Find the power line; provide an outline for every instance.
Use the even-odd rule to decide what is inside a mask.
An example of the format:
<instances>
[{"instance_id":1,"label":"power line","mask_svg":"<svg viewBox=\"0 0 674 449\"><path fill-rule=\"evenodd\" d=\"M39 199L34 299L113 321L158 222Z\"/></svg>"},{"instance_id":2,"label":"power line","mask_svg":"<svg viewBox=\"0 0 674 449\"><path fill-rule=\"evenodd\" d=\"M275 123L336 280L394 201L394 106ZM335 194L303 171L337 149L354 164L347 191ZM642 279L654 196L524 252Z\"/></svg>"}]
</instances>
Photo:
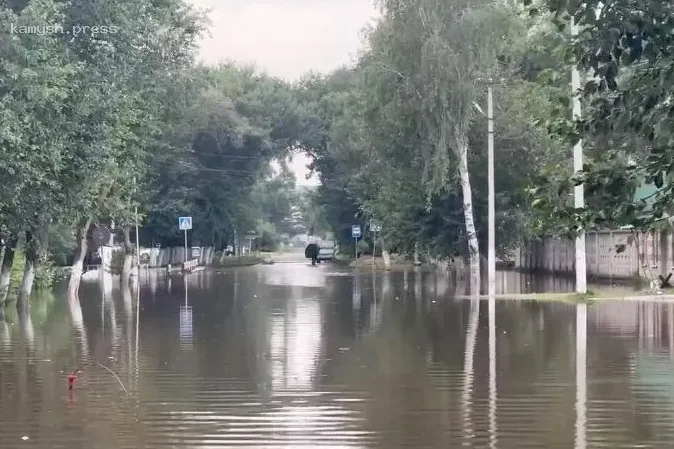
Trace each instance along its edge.
<instances>
[{"instance_id":1,"label":"power line","mask_svg":"<svg viewBox=\"0 0 674 449\"><path fill-rule=\"evenodd\" d=\"M190 169L200 171L198 170L207 171L218 172L228 174L244 174L255 175L259 174L259 171L236 170L232 169L216 169L212 168L195 166L181 161L177 161L178 164L186 167Z\"/></svg>"},{"instance_id":2,"label":"power line","mask_svg":"<svg viewBox=\"0 0 674 449\"><path fill-rule=\"evenodd\" d=\"M207 152L199 151L188 148L174 147L175 146L165 145L165 147L175 151L180 151L180 152L198 155L214 156L219 157L234 159L249 160L260 160L275 159L275 156L251 155L243 155L227 154Z\"/></svg>"}]
</instances>

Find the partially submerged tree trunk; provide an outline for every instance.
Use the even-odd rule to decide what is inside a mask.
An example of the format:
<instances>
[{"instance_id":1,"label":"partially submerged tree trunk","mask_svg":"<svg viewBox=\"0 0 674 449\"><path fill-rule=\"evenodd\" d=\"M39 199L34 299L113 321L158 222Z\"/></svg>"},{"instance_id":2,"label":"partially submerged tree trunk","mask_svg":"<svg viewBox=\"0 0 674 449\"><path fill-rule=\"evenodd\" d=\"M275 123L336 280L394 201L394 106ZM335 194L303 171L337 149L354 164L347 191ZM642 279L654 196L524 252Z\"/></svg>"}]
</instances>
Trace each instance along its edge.
<instances>
[{"instance_id":1,"label":"partially submerged tree trunk","mask_svg":"<svg viewBox=\"0 0 674 449\"><path fill-rule=\"evenodd\" d=\"M480 269L480 260L479 245L475 226L472 201L472 192L467 162L468 154L468 142L467 133L457 130L456 135L458 164L460 179L462 190L464 216L469 254L470 282L470 295L479 295L481 282Z\"/></svg>"},{"instance_id":2,"label":"partially submerged tree trunk","mask_svg":"<svg viewBox=\"0 0 674 449\"><path fill-rule=\"evenodd\" d=\"M45 224L40 228L34 228L26 232L26 238L25 263L23 277L18 293L17 304L17 309L22 309L29 306L34 283L36 275L37 265L43 252L47 245L48 229Z\"/></svg>"},{"instance_id":3,"label":"partially submerged tree trunk","mask_svg":"<svg viewBox=\"0 0 674 449\"><path fill-rule=\"evenodd\" d=\"M68 296L73 296L78 292L83 272L83 264L87 253L88 247L87 235L91 222L91 218L84 218L78 224L76 239L76 245L74 253L74 257L68 286Z\"/></svg>"},{"instance_id":4,"label":"partially submerged tree trunk","mask_svg":"<svg viewBox=\"0 0 674 449\"><path fill-rule=\"evenodd\" d=\"M234 228L234 253L240 257L242 256L241 251L241 247L236 228Z\"/></svg>"},{"instance_id":5,"label":"partially submerged tree trunk","mask_svg":"<svg viewBox=\"0 0 674 449\"><path fill-rule=\"evenodd\" d=\"M16 245L16 239L9 239L7 241L0 271L0 307L2 307L6 300L9 289Z\"/></svg>"},{"instance_id":6,"label":"partially submerged tree trunk","mask_svg":"<svg viewBox=\"0 0 674 449\"><path fill-rule=\"evenodd\" d=\"M421 265L421 262L419 258L419 243L417 242L415 242L414 251L414 265L417 266Z\"/></svg>"},{"instance_id":7,"label":"partially submerged tree trunk","mask_svg":"<svg viewBox=\"0 0 674 449\"><path fill-rule=\"evenodd\" d=\"M391 266L391 258L386 246L385 239L383 236L380 236L382 252L382 257L384 262L384 266L386 270L390 270Z\"/></svg>"},{"instance_id":8,"label":"partially submerged tree trunk","mask_svg":"<svg viewBox=\"0 0 674 449\"><path fill-rule=\"evenodd\" d=\"M130 230L129 226L124 226L123 230L124 242L124 248L125 254L122 273L122 279L128 279L131 274L133 266L134 252L134 247L130 239Z\"/></svg>"}]
</instances>

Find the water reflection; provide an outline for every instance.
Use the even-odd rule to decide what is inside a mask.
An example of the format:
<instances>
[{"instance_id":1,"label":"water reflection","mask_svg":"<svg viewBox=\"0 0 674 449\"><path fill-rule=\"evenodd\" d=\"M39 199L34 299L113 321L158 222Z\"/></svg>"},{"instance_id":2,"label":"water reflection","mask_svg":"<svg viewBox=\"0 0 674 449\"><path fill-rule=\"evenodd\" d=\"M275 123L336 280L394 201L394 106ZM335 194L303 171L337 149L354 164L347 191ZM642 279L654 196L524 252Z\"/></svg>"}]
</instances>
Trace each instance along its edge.
<instances>
[{"instance_id":1,"label":"water reflection","mask_svg":"<svg viewBox=\"0 0 674 449\"><path fill-rule=\"evenodd\" d=\"M188 276L184 277L183 281L184 287L184 305L180 306L179 331L181 348L188 351L193 349L193 312L192 308L189 304L188 292L189 286Z\"/></svg>"},{"instance_id":2,"label":"water reflection","mask_svg":"<svg viewBox=\"0 0 674 449\"><path fill-rule=\"evenodd\" d=\"M329 267L253 267L210 276L205 272L175 278L173 292L167 295L168 276L142 277L140 287L116 282L111 292L85 287L79 297L34 303L29 316L10 316L0 323L0 447L180 448L271 447L418 448L453 447L530 448L553 447L669 447L674 429L674 379L674 307L665 303L619 302L577 305L490 300L454 300L446 296L457 287L450 282L447 293L432 272L331 274ZM72 402L68 402L64 375L84 360L105 362L134 393L127 398L113 377L99 370L86 371L78 382ZM191 324L183 329L185 307L191 307ZM184 351L181 344L189 340L192 350Z\"/></svg>"},{"instance_id":3,"label":"water reflection","mask_svg":"<svg viewBox=\"0 0 674 449\"><path fill-rule=\"evenodd\" d=\"M358 272L353 276L352 283L352 306L353 310L357 312L354 318L357 319L359 312L361 308L362 295L361 284L361 276Z\"/></svg>"},{"instance_id":4,"label":"water reflection","mask_svg":"<svg viewBox=\"0 0 674 449\"><path fill-rule=\"evenodd\" d=\"M10 328L7 322L3 319L1 320L0 321L0 346L5 347L7 347L11 342L10 332Z\"/></svg>"},{"instance_id":5,"label":"water reflection","mask_svg":"<svg viewBox=\"0 0 674 449\"><path fill-rule=\"evenodd\" d=\"M32 318L29 307L18 311L20 333L29 353L33 352L35 348L35 332Z\"/></svg>"},{"instance_id":6,"label":"water reflection","mask_svg":"<svg viewBox=\"0 0 674 449\"><path fill-rule=\"evenodd\" d=\"M464 432L464 445L471 446L474 435L472 416L474 369L474 356L477 334L477 328L479 319L480 303L478 300L470 300L470 306L469 319L466 331L464 357L463 384L462 402L463 406Z\"/></svg>"},{"instance_id":7,"label":"water reflection","mask_svg":"<svg viewBox=\"0 0 674 449\"><path fill-rule=\"evenodd\" d=\"M585 449L586 445L586 419L587 413L586 409L587 395L587 304L579 304L576 308L576 422L575 449Z\"/></svg>"},{"instance_id":8,"label":"water reflection","mask_svg":"<svg viewBox=\"0 0 674 449\"><path fill-rule=\"evenodd\" d=\"M294 397L301 391L309 391L313 388L322 342L321 310L319 305L316 301L299 298L289 304L283 314L271 316L270 347L272 388L275 395L284 395L289 394Z\"/></svg>"},{"instance_id":9,"label":"water reflection","mask_svg":"<svg viewBox=\"0 0 674 449\"><path fill-rule=\"evenodd\" d=\"M496 302L494 298L489 298L488 303L489 337L489 434L490 448L495 449L497 446L497 395L496 372L496 315L495 310L496 306Z\"/></svg>"}]
</instances>

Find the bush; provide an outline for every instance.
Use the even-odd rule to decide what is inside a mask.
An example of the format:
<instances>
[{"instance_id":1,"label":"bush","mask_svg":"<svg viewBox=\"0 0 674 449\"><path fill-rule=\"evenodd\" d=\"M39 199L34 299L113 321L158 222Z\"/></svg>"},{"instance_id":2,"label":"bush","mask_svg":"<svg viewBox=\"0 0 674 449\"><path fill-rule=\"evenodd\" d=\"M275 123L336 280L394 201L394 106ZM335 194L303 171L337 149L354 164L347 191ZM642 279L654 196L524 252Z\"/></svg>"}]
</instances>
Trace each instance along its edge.
<instances>
[{"instance_id":1,"label":"bush","mask_svg":"<svg viewBox=\"0 0 674 449\"><path fill-rule=\"evenodd\" d=\"M112 274L120 275L122 274L125 256L125 251L122 249L115 249L112 253L111 261L110 270Z\"/></svg>"},{"instance_id":2,"label":"bush","mask_svg":"<svg viewBox=\"0 0 674 449\"><path fill-rule=\"evenodd\" d=\"M48 253L40 258L37 264L35 282L34 288L38 290L45 290L51 288L56 278L57 270L56 265Z\"/></svg>"}]
</instances>

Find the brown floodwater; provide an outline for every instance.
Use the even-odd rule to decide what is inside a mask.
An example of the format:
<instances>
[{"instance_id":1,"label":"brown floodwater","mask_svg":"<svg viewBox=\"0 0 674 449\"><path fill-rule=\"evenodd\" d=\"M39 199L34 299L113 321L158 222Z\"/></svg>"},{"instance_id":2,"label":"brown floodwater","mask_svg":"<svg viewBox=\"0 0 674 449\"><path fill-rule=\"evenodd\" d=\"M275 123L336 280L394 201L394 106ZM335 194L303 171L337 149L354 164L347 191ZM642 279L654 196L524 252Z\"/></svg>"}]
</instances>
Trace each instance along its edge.
<instances>
[{"instance_id":1,"label":"brown floodwater","mask_svg":"<svg viewBox=\"0 0 674 449\"><path fill-rule=\"evenodd\" d=\"M586 305L525 301L455 300L453 283L429 273L356 274L329 267L290 263L194 273L185 280L155 272L142 276L140 289L113 283L83 285L79 300L68 300L57 293L36 297L29 315L18 316L11 307L6 322L0 322L0 448L122 449L127 448L216 449L230 447L271 448L313 447L334 448L583 448L672 447L674 436L674 304L659 302L610 302ZM513 291L562 283L509 274L507 284ZM70 395L66 375L86 362Z\"/></svg>"}]
</instances>

